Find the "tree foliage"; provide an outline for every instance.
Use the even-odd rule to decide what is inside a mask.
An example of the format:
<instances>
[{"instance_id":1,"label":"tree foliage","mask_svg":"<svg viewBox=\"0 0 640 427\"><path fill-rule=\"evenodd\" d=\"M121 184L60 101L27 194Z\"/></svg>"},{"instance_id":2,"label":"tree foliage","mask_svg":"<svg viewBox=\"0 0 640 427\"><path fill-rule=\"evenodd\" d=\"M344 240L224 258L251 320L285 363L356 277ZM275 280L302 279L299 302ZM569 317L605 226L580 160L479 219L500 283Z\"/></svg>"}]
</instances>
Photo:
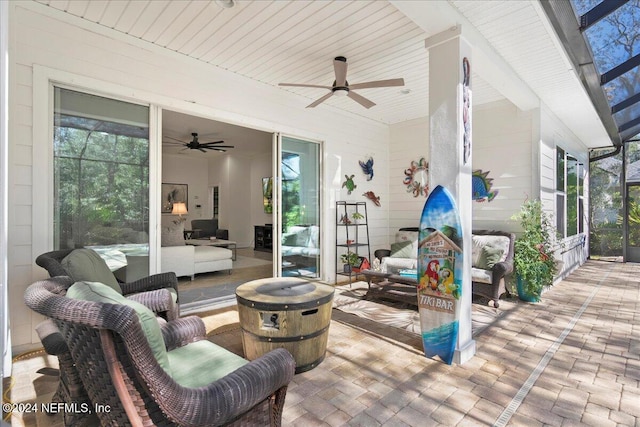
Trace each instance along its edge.
<instances>
[{"instance_id":1,"label":"tree foliage","mask_svg":"<svg viewBox=\"0 0 640 427\"><path fill-rule=\"evenodd\" d=\"M148 157L149 140L145 138L125 136L103 131L58 126L54 129L55 219L55 238L59 248L67 248L116 243L141 243L141 233L148 233L149 176Z\"/></svg>"}]
</instances>

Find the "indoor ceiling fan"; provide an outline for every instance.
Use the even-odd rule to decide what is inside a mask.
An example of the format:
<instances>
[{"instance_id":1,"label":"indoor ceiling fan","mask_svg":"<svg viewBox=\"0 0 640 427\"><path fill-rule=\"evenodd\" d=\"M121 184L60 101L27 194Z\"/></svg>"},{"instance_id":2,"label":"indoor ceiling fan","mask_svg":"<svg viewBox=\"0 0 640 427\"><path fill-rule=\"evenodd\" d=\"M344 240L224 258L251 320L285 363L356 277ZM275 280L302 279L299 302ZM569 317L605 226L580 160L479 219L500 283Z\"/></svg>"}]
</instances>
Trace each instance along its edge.
<instances>
[{"instance_id":1,"label":"indoor ceiling fan","mask_svg":"<svg viewBox=\"0 0 640 427\"><path fill-rule=\"evenodd\" d=\"M335 79L332 86L316 85L310 84L280 83L279 86L285 86L319 88L327 89L332 91L307 106L307 108L311 108L315 107L329 98L334 95L339 96L347 96L360 104L364 107L368 109L372 107L376 104L368 99L352 91L356 89L403 86L405 82L403 78L384 80L366 82L349 85L346 79L347 69L347 59L342 56L338 56L333 60L334 65Z\"/></svg>"},{"instance_id":2,"label":"indoor ceiling fan","mask_svg":"<svg viewBox=\"0 0 640 427\"><path fill-rule=\"evenodd\" d=\"M184 146L183 150L188 149L194 150L196 149L206 153L206 150L213 150L217 151L224 152L229 148L234 148L234 146L228 145L218 145L224 143L224 141L218 141L201 143L198 139L198 133L194 132L191 134L193 138L190 142L185 142L165 135L165 138L171 139L177 142L165 142L165 144L169 144L180 145Z\"/></svg>"}]
</instances>

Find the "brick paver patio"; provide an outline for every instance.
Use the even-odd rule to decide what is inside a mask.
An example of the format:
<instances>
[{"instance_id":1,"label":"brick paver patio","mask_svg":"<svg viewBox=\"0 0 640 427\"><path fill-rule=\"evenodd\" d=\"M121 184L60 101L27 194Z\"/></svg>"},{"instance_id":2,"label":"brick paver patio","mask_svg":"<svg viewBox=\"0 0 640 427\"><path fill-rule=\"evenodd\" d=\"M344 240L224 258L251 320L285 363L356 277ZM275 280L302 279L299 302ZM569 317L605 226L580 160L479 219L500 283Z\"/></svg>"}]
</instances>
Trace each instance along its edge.
<instances>
[{"instance_id":1,"label":"brick paver patio","mask_svg":"<svg viewBox=\"0 0 640 427\"><path fill-rule=\"evenodd\" d=\"M296 375L288 390L283 418L284 426L543 426L640 426L640 264L589 261L546 293L539 304L519 303L476 336L477 354L465 364L449 366L423 356L420 341L416 335L333 310L326 359L313 370ZM38 400L46 401L51 395L43 395L33 388L44 388L42 382L50 383L46 389L52 393L56 379L35 373L42 364L42 358L25 361L14 373L15 385L10 396L16 402L31 400L36 393ZM209 329L221 326L218 343L237 352L243 352L238 332L228 326L238 319L226 312L205 318ZM60 426L62 417L37 414L37 417L13 418L13 425ZM47 357L48 363L56 363L55 358Z\"/></svg>"},{"instance_id":2,"label":"brick paver patio","mask_svg":"<svg viewBox=\"0 0 640 427\"><path fill-rule=\"evenodd\" d=\"M476 336L477 354L465 364L449 366L423 357L421 349L387 338L389 333L353 326L353 317L335 310L329 336L328 352L325 361L313 370L296 376L289 389L284 415L285 425L296 426L348 425L357 426L410 426L497 425L526 426L547 425L640 426L640 265L590 261L545 294L539 304L522 303Z\"/></svg>"}]
</instances>

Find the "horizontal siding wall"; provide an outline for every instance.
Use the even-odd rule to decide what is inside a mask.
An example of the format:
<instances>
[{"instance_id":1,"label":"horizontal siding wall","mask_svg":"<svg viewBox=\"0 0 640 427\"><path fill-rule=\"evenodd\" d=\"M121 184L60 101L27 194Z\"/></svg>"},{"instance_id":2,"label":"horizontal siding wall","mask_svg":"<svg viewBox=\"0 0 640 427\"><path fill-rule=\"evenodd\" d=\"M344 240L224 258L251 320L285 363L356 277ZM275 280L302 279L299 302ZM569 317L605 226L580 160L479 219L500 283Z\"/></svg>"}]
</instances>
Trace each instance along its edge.
<instances>
[{"instance_id":1,"label":"horizontal siding wall","mask_svg":"<svg viewBox=\"0 0 640 427\"><path fill-rule=\"evenodd\" d=\"M562 148L566 153L571 155L586 167L584 199L584 211L588 218L589 206L589 177L588 173L589 157L588 149L544 104L541 109L540 119L541 123L540 130L540 150L541 180L540 197L543 202L545 211L552 215L555 223L556 213L556 147ZM561 270L558 275L559 279L565 277L585 262L588 256L589 221L584 217L585 233L568 237L563 240L563 250L561 254L556 254L556 258L561 259L562 263Z\"/></svg>"},{"instance_id":2,"label":"horizontal siding wall","mask_svg":"<svg viewBox=\"0 0 640 427\"><path fill-rule=\"evenodd\" d=\"M41 319L25 306L22 299L25 288L35 280L45 277L45 271L33 264L40 248L47 247L48 224L35 223L31 218L35 209L47 209L49 190L33 183L33 168L34 154L39 156L47 154L52 142L45 140L33 141L33 64L105 83L91 89L100 91L112 84L129 89L130 98L140 101L149 100L165 108L256 128L269 132L278 131L297 137L324 141L322 201L326 223L322 238L324 265L322 276L328 280L334 279L335 200L365 200L361 193L372 189L381 199L381 209L369 204L369 219L373 247L387 245L389 196L387 183L389 130L388 126L333 108L328 104L315 109L304 109L310 100L292 94L142 43L136 39L116 35L117 39L107 37L99 27L80 28L65 21L57 14L48 17L49 9L35 2L16 3L10 5L10 79L10 110L11 114L9 158L10 167L9 188L9 296L13 344L19 346L38 342L33 328ZM375 158L375 179L369 182L365 181L357 163L369 154ZM356 175L358 190L349 197L341 187L345 174ZM49 102L44 95L38 102Z\"/></svg>"},{"instance_id":3,"label":"horizontal siding wall","mask_svg":"<svg viewBox=\"0 0 640 427\"><path fill-rule=\"evenodd\" d=\"M499 191L493 201L473 202L473 229L491 229L514 232L518 230L518 224L510 218L518 212L523 201L536 196L533 183L538 178L532 160L534 127L537 110L526 112L521 111L509 101L504 100L473 108L473 129L472 152L473 170L481 170L489 173L487 177L493 179L491 191Z\"/></svg>"},{"instance_id":4,"label":"horizontal siding wall","mask_svg":"<svg viewBox=\"0 0 640 427\"><path fill-rule=\"evenodd\" d=\"M389 159L389 199L388 203L390 207L388 237L390 243L394 241L396 232L403 227L418 227L422 211L426 198L422 195L416 197L409 191L403 181L405 177L405 170L411 167L411 161L418 161L423 157L429 162L429 118L425 117L390 126L391 136ZM390 249L389 245L384 248Z\"/></svg>"}]
</instances>

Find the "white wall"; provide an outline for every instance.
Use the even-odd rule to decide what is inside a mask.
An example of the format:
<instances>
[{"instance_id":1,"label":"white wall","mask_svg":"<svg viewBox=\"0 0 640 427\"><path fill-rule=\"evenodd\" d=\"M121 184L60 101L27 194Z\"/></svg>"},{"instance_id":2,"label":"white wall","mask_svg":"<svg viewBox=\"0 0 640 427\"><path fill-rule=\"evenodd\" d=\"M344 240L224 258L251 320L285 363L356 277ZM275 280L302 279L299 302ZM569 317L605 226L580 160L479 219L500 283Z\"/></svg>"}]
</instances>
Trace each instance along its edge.
<instances>
[{"instance_id":1,"label":"white wall","mask_svg":"<svg viewBox=\"0 0 640 427\"><path fill-rule=\"evenodd\" d=\"M475 107L473 113L472 158L472 170L489 171L488 178L493 178L491 191L498 191L497 196L490 202L473 202L473 229L493 229L505 231L516 231L519 225L510 218L520 210L521 203L528 198L538 198L533 184L537 179L537 169L532 162L538 110L523 112L508 100L503 100Z\"/></svg>"},{"instance_id":2,"label":"white wall","mask_svg":"<svg viewBox=\"0 0 640 427\"><path fill-rule=\"evenodd\" d=\"M540 137L540 172L541 176L540 183L540 197L544 204L545 210L554 214L553 216L555 220L556 204L555 190L556 186L556 172L555 168L556 156L556 147L562 148L566 153L571 155L586 167L584 199L584 211L588 218L589 206L589 189L588 185L589 177L588 173L589 157L588 148L543 104L540 115L541 128ZM588 239L589 234L588 230L589 224L587 218L583 218L585 225L585 233L565 238L563 242L564 247L561 254L555 255L563 261L562 268L557 277L564 278L572 271L585 262L588 256L588 250L589 246Z\"/></svg>"},{"instance_id":3,"label":"white wall","mask_svg":"<svg viewBox=\"0 0 640 427\"><path fill-rule=\"evenodd\" d=\"M45 271L34 264L35 257L51 247L50 237L51 229L47 213L52 205L50 159L39 160L52 153L47 128L48 114L37 114L51 102L41 75L54 74L65 83L108 95L116 93L122 98L151 103L161 107L272 132L278 131L302 138L324 141L322 206L324 215L323 256L325 263L320 275L327 280L334 281L335 200L345 199L347 194L340 189L345 174L359 174L357 161L368 152L375 156L378 176L369 184L361 183L352 198L363 200L360 190L372 189L381 196L384 208L372 208L371 222L373 238L386 244L388 199L387 180L388 126L334 108L328 104L312 110L304 109L309 100L152 46L118 33L109 35L104 28L58 13L37 2L10 2L10 109L12 118L9 129L9 220L10 224L8 253L9 301L14 345L26 345L39 342L33 328L41 318L26 307L22 299L25 288L35 280L46 277ZM240 217L235 214L220 219L233 230ZM152 147L159 151L160 141L152 133ZM233 206L230 195L223 193L222 202ZM229 173L236 167L247 167L239 163L226 165ZM160 175L151 177L153 182L162 180ZM35 63L42 72L33 74ZM245 224L253 222L249 215Z\"/></svg>"},{"instance_id":4,"label":"white wall","mask_svg":"<svg viewBox=\"0 0 640 427\"><path fill-rule=\"evenodd\" d=\"M418 227L422 210L426 201L426 196L414 197L413 193L408 191L407 187L403 182L406 169L410 168L412 161L418 161L423 157L429 162L429 118L425 117L397 124L390 126L390 135L391 139L389 157L389 203L391 207L389 218L389 224L388 237L390 242L394 241L395 234L398 229L404 227ZM387 249L391 246L387 245Z\"/></svg>"},{"instance_id":5,"label":"white wall","mask_svg":"<svg viewBox=\"0 0 640 427\"><path fill-rule=\"evenodd\" d=\"M204 158L200 158L184 155L164 155L162 163L162 179L163 183L188 184L188 215L183 216L186 220L185 228L189 229L192 219L207 218L206 204L208 199L208 161ZM196 208L197 204L201 205L201 208Z\"/></svg>"}]
</instances>

